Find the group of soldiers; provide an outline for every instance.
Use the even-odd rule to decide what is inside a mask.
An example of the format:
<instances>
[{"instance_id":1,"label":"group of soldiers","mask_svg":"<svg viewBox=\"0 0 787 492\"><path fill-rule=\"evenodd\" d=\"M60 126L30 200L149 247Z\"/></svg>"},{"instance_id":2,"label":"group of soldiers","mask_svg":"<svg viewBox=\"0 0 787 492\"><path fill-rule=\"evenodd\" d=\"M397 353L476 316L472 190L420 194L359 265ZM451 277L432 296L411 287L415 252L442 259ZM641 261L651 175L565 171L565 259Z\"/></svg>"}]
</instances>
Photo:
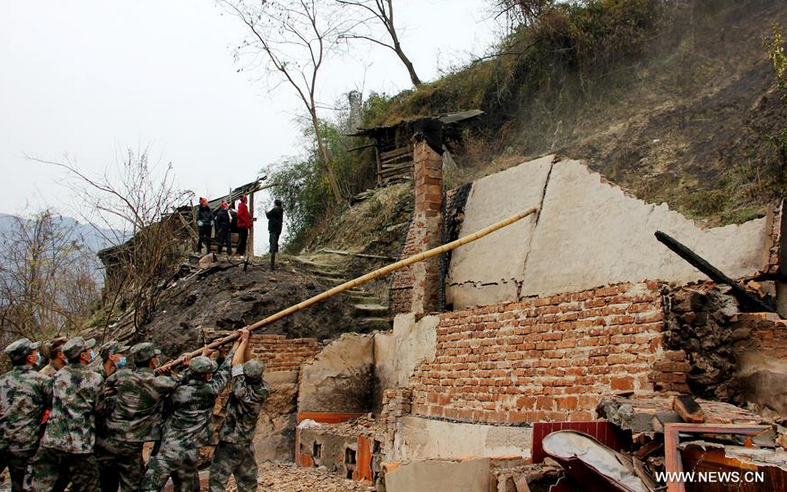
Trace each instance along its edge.
<instances>
[{"instance_id":1,"label":"group of soldiers","mask_svg":"<svg viewBox=\"0 0 787 492\"><path fill-rule=\"evenodd\" d=\"M230 476L234 475L239 491L254 491L257 487L257 468L251 443L260 410L270 391L263 379L264 363L251 358L249 330L242 329L231 351L224 358L206 348L199 357L183 357L186 370L179 373L158 370L161 352L151 343L142 343L129 347L115 341L105 343L95 355L95 339L73 338L52 340L43 346L26 338L14 341L5 350L14 368L0 376L0 473L7 467L11 475L12 491L63 492L69 484L72 492L160 491L170 477L177 492L199 491L199 449L213 442L213 410L217 397L231 380L231 391L210 470L209 487L210 492L224 491ZM152 456L145 467L143 457L143 445L155 442ZM49 364L41 370L42 351L49 357Z\"/></svg>"}]
</instances>

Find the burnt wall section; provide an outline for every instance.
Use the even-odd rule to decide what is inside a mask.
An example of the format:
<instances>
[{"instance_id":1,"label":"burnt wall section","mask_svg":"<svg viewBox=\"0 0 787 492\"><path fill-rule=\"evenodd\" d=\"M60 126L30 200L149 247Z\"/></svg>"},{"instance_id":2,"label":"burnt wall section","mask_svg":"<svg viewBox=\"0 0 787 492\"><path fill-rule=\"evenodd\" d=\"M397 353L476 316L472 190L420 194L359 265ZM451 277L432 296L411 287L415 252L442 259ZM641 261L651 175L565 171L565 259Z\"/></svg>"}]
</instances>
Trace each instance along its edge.
<instances>
[{"instance_id":1,"label":"burnt wall section","mask_svg":"<svg viewBox=\"0 0 787 492\"><path fill-rule=\"evenodd\" d=\"M747 330L735 330L732 325L739 313L737 300L725 290L720 290L714 283L703 283L675 289L666 295L665 347L677 354L671 362L684 366L687 371L686 383L692 394L705 398L737 403L742 403L735 378L736 364L734 345L736 341L743 340L749 336Z\"/></svg>"},{"instance_id":2,"label":"burnt wall section","mask_svg":"<svg viewBox=\"0 0 787 492\"><path fill-rule=\"evenodd\" d=\"M354 334L345 334L325 347L315 358L302 366L300 376L300 384L298 398L298 412L366 413L371 411L374 375L374 335Z\"/></svg>"},{"instance_id":3,"label":"burnt wall section","mask_svg":"<svg viewBox=\"0 0 787 492\"><path fill-rule=\"evenodd\" d=\"M651 391L653 365L661 358L663 314L660 286L656 281L637 284L624 284L469 310L439 314L435 360L419 365L411 381L413 396L412 415L457 421L502 424L516 424L538 421L591 420L593 410L603 395L618 391Z\"/></svg>"},{"instance_id":4,"label":"burnt wall section","mask_svg":"<svg viewBox=\"0 0 787 492\"><path fill-rule=\"evenodd\" d=\"M707 282L674 289L665 295L666 302L665 345L670 351L664 353L670 357L656 364L656 369L664 372L661 379L656 378L656 389L677 389L662 387L662 381L674 385L682 374L666 374L670 371L682 372L690 392L700 397L719 400L742 406L753 403L759 411L769 410L783 416L787 416L787 381L787 322L774 313L739 313L737 302L726 287Z\"/></svg>"}]
</instances>

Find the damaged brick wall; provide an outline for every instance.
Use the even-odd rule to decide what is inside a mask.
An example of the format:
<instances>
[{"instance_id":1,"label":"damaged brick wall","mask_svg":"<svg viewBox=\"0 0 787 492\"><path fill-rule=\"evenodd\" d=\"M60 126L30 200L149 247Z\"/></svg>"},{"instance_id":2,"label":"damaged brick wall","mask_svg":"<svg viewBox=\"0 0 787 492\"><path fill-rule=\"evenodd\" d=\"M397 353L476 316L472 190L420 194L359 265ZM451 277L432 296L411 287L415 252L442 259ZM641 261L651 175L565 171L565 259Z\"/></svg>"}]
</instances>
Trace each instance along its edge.
<instances>
[{"instance_id":1,"label":"damaged brick wall","mask_svg":"<svg viewBox=\"0 0 787 492\"><path fill-rule=\"evenodd\" d=\"M665 347L681 356L669 361L687 370L685 383L693 394L705 398L743 404L735 376L736 368L735 343L749 337L747 330L734 329L733 323L739 315L738 304L733 296L719 289L715 284L708 282L681 287L668 292L665 297L666 320L665 325ZM661 387L657 389L672 389L668 387ZM662 381L668 384L674 381Z\"/></svg>"},{"instance_id":2,"label":"damaged brick wall","mask_svg":"<svg viewBox=\"0 0 787 492\"><path fill-rule=\"evenodd\" d=\"M459 234L464 217L464 208L473 185L469 183L445 192L445 202L442 243L447 243L459 238ZM415 280L411 267L407 267L393 273L389 293L390 311L393 315L410 312L412 305L412 290ZM419 251L415 243L415 225L411 222L407 229L399 259L403 259L418 253ZM440 262L441 274L444 276L450 263L451 251L441 256ZM441 295L443 303L445 294L444 289Z\"/></svg>"},{"instance_id":3,"label":"damaged brick wall","mask_svg":"<svg viewBox=\"0 0 787 492\"><path fill-rule=\"evenodd\" d=\"M617 391L652 391L651 373L654 365L661 358L663 314L660 285L654 282L637 284L626 283L574 293L442 314L437 329L437 353L433 362L423 364L416 369L411 385L413 397L412 414L421 416L471 422L510 424L548 420L558 421L589 420L602 395Z\"/></svg>"},{"instance_id":4,"label":"damaged brick wall","mask_svg":"<svg viewBox=\"0 0 787 492\"><path fill-rule=\"evenodd\" d=\"M250 342L253 356L264 361L268 372L285 371L297 371L305 361L315 356L322 348L318 340L313 338L288 339L283 335L253 335Z\"/></svg>"},{"instance_id":5,"label":"damaged brick wall","mask_svg":"<svg viewBox=\"0 0 787 492\"><path fill-rule=\"evenodd\" d=\"M393 273L389 293L389 310L392 315L411 312L412 291L414 280L413 272L411 267L405 267ZM415 245L415 235L412 221L407 229L399 259L404 259L417 253L417 249Z\"/></svg>"}]
</instances>

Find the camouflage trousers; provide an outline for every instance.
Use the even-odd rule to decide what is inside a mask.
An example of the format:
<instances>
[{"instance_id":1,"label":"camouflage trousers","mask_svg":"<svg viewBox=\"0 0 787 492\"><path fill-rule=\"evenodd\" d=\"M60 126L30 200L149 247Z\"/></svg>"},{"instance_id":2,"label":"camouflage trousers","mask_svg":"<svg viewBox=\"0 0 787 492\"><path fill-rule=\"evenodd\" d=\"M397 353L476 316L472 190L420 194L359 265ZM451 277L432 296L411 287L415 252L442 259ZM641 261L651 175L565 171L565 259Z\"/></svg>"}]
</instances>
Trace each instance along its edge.
<instances>
[{"instance_id":1,"label":"camouflage trousers","mask_svg":"<svg viewBox=\"0 0 787 492\"><path fill-rule=\"evenodd\" d=\"M118 441L114 439L104 438L99 438L96 443L95 452L99 470L101 492L117 492L119 487L122 492L134 492L138 489L144 468L142 455L143 443L139 442Z\"/></svg>"},{"instance_id":2,"label":"camouflage trousers","mask_svg":"<svg viewBox=\"0 0 787 492\"><path fill-rule=\"evenodd\" d=\"M71 492L99 492L99 479L97 463L94 454L76 454L50 448L40 447L33 460L31 467L32 482L30 492L51 492L60 480L61 475L67 477L71 482Z\"/></svg>"},{"instance_id":3,"label":"camouflage trousers","mask_svg":"<svg viewBox=\"0 0 787 492\"><path fill-rule=\"evenodd\" d=\"M164 443L158 453L150 460L140 488L140 492L159 492L164 486L168 478L172 478L174 486L174 492L193 492L199 489L198 458L198 450L186 448L178 445L183 443Z\"/></svg>"},{"instance_id":4,"label":"camouflage trousers","mask_svg":"<svg viewBox=\"0 0 787 492\"><path fill-rule=\"evenodd\" d=\"M7 450L2 450L0 453L0 474L7 466L11 480L11 492L22 492L28 488L25 485L25 478L27 474L27 469L30 462L36 452L35 450L21 451L12 452Z\"/></svg>"},{"instance_id":5,"label":"camouflage trousers","mask_svg":"<svg viewBox=\"0 0 787 492\"><path fill-rule=\"evenodd\" d=\"M253 492L257 490L257 481L258 471L253 450L251 443L241 444L230 443L225 441L220 441L216 448L210 469L209 484L209 492L224 492L230 475L234 475L238 491Z\"/></svg>"}]
</instances>

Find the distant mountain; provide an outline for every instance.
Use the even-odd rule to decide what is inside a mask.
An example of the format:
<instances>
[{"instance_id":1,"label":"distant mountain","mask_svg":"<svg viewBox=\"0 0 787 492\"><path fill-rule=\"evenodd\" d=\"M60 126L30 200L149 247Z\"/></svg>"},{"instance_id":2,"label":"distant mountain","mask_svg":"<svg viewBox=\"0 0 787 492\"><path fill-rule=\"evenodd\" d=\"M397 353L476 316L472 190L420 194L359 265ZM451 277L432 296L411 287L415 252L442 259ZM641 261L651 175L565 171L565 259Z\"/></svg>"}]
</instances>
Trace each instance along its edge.
<instances>
[{"instance_id":1,"label":"distant mountain","mask_svg":"<svg viewBox=\"0 0 787 492\"><path fill-rule=\"evenodd\" d=\"M92 251L97 252L116 243L118 238L122 237L122 233L111 229L97 229L91 225L82 223L70 217L59 216L55 216L55 223L60 227L71 232L71 240L83 245ZM13 228L18 228L21 220L25 224L31 224L32 220L22 218L12 215L0 213L0 242L2 242L2 238L7 237Z\"/></svg>"}]
</instances>

